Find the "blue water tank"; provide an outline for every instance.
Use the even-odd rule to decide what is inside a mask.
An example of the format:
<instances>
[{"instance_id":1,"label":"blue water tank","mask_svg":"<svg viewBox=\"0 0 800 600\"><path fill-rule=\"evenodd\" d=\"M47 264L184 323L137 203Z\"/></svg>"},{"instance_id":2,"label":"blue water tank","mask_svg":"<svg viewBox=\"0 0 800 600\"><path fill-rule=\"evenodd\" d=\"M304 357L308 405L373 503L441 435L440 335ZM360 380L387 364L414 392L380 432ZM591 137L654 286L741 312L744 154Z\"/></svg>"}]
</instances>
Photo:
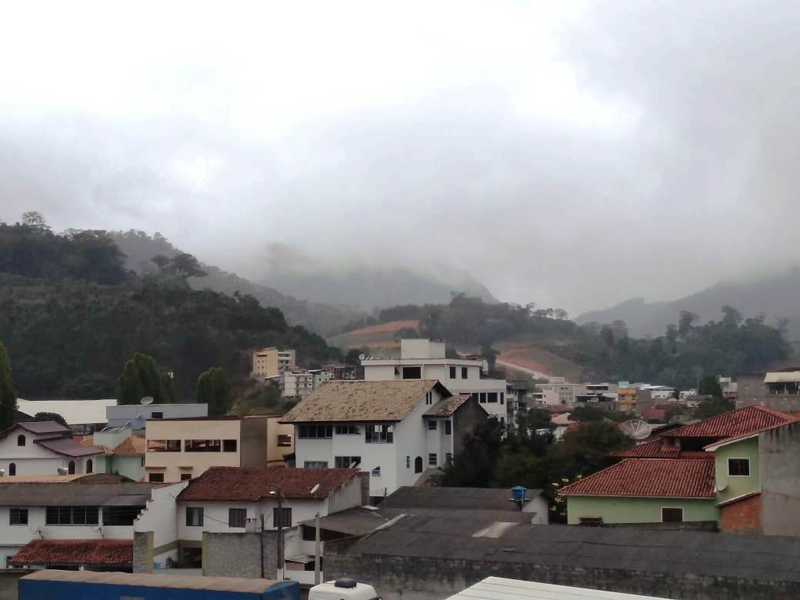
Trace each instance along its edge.
<instances>
[{"instance_id":1,"label":"blue water tank","mask_svg":"<svg viewBox=\"0 0 800 600\"><path fill-rule=\"evenodd\" d=\"M523 486L517 486L512 489L513 501L521 503L525 502L527 489Z\"/></svg>"}]
</instances>

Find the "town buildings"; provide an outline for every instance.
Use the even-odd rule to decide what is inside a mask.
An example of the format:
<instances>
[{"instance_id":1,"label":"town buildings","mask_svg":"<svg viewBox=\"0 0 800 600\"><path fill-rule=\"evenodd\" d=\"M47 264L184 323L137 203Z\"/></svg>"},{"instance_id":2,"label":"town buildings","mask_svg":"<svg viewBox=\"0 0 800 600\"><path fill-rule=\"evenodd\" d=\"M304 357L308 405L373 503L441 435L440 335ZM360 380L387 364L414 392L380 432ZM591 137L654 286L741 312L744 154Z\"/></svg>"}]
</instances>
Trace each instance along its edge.
<instances>
[{"instance_id":1,"label":"town buildings","mask_svg":"<svg viewBox=\"0 0 800 600\"><path fill-rule=\"evenodd\" d=\"M582 392L584 388L581 384L571 383L564 381L560 381L552 382L536 385L536 390L542 394L541 400L544 405L552 406L557 405L567 406L571 407L575 406L575 397Z\"/></svg>"},{"instance_id":2,"label":"town buildings","mask_svg":"<svg viewBox=\"0 0 800 600\"><path fill-rule=\"evenodd\" d=\"M426 469L444 466L459 452L465 436L479 423L488 417L488 413L473 395L462 394L454 396L438 381L416 379L389 381L331 381L303 400L282 418L282 423L294 425L296 430L296 465L303 468L356 468L370 472L370 496L377 501L402 486L413 485Z\"/></svg>"},{"instance_id":3,"label":"town buildings","mask_svg":"<svg viewBox=\"0 0 800 600\"><path fill-rule=\"evenodd\" d=\"M759 406L752 406L726 413L689 425L666 429L656 434L654 440L612 454L622 462L562 488L558 493L567 499L567 515L569 524L585 524L705 522L717 523L725 531L745 531L777 534L800 530L788 516L788 507L800 507L800 468L792 457L797 450L798 417ZM773 507L772 511L763 510L767 503ZM770 499L765 505L762 495Z\"/></svg>"},{"instance_id":4,"label":"town buildings","mask_svg":"<svg viewBox=\"0 0 800 600\"><path fill-rule=\"evenodd\" d=\"M505 423L508 417L508 412L505 400L506 390L506 380L483 377L484 360L474 358L447 358L445 354L445 342L425 339L402 339L401 344L401 356L397 358L365 358L362 362L365 381L437 380L453 393L474 395L478 402L488 413Z\"/></svg>"},{"instance_id":5,"label":"town buildings","mask_svg":"<svg viewBox=\"0 0 800 600\"><path fill-rule=\"evenodd\" d=\"M102 472L104 461L99 459L105 454L101 448L88 447L74 440L71 430L53 421L41 421L39 422L20 422L0 434L0 468L5 476L55 475L60 473L76 474Z\"/></svg>"},{"instance_id":6,"label":"town buildings","mask_svg":"<svg viewBox=\"0 0 800 600\"><path fill-rule=\"evenodd\" d=\"M56 476L33 483L18 483L7 481L0 483L0 566L77 567L74 556L69 562L56 558L65 546L73 552L79 551L78 545L96 548L108 540L122 540L127 547L128 556L132 553L133 522L151 499L152 485L139 483L110 483L101 476L94 476L95 484L90 478L83 481L62 480ZM109 564L99 561L87 566L98 567L130 568L132 565ZM15 563L11 561L21 551Z\"/></svg>"},{"instance_id":7,"label":"town buildings","mask_svg":"<svg viewBox=\"0 0 800 600\"><path fill-rule=\"evenodd\" d=\"M252 376L264 379L268 379L277 377L287 371L295 370L296 366L296 355L295 350L291 349L281 350L274 347L269 347L260 350L254 351L252 357Z\"/></svg>"},{"instance_id":8,"label":"town buildings","mask_svg":"<svg viewBox=\"0 0 800 600\"><path fill-rule=\"evenodd\" d=\"M317 389L325 382L333 379L333 375L329 370L323 369L315 369L313 370L296 370L284 372L282 376L282 393L283 397L294 398L303 398L310 394Z\"/></svg>"},{"instance_id":9,"label":"town buildings","mask_svg":"<svg viewBox=\"0 0 800 600\"><path fill-rule=\"evenodd\" d=\"M144 405L140 404L128 405L115 405L106 407L106 419L108 427L127 427L137 431L143 431L147 420L169 418L200 418L208 416L208 405L203 403L179 403L175 404L154 404Z\"/></svg>"},{"instance_id":10,"label":"town buildings","mask_svg":"<svg viewBox=\"0 0 800 600\"><path fill-rule=\"evenodd\" d=\"M148 482L172 482L191 479L200 475L208 468L215 466L263 468L270 464L283 464L285 456L293 451L293 428L281 425L279 417L257 416L240 417L232 416L197 418L147 420L146 437L145 471Z\"/></svg>"},{"instance_id":11,"label":"town buildings","mask_svg":"<svg viewBox=\"0 0 800 600\"><path fill-rule=\"evenodd\" d=\"M142 481L144 477L144 472L146 441L144 437L133 433L133 430L128 427L108 427L78 441L88 447L97 448L103 451L103 456L98 456L96 460L101 467L98 472L112 473L123 476L133 481Z\"/></svg>"}]
</instances>

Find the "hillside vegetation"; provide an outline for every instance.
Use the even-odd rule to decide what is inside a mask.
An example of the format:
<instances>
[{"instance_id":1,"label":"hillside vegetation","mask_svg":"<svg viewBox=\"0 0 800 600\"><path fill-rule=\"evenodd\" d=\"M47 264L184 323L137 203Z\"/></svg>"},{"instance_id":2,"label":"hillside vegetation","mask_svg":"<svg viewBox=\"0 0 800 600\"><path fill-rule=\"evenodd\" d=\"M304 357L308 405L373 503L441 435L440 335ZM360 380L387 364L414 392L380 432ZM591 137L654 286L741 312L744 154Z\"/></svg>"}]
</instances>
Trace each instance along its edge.
<instances>
[{"instance_id":1,"label":"hillside vegetation","mask_svg":"<svg viewBox=\"0 0 800 600\"><path fill-rule=\"evenodd\" d=\"M185 281L203 271L190 255L178 255L144 276L127 269L124 254L104 232L76 232L57 236L44 223L0 225L0 336L14 365L14 383L19 396L27 398L63 397L72 398L114 397L116 380L128 358L137 351L154 357L162 368L173 372L179 396L192 399L199 374L218 365L234 378L245 378L249 370L248 350L271 345L294 347L305 361L322 361L340 357L339 350L329 347L322 338L301 326L289 327L280 309L263 307L254 296L243 294L227 295L208 290L193 290Z\"/></svg>"}]
</instances>

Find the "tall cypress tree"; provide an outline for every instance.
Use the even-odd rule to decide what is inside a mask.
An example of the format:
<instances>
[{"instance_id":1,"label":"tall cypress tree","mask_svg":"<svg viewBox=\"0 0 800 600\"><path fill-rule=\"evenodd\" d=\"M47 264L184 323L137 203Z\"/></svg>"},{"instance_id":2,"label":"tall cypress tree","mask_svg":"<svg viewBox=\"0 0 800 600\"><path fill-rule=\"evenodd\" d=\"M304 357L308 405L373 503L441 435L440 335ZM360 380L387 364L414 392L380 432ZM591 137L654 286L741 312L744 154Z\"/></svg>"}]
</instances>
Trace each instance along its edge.
<instances>
[{"instance_id":1,"label":"tall cypress tree","mask_svg":"<svg viewBox=\"0 0 800 600\"><path fill-rule=\"evenodd\" d=\"M209 415L215 416L227 414L231 407L233 402L233 394L225 371L220 367L213 367L200 375L197 380L196 391L197 403L207 403Z\"/></svg>"},{"instance_id":2,"label":"tall cypress tree","mask_svg":"<svg viewBox=\"0 0 800 600\"><path fill-rule=\"evenodd\" d=\"M10 427L16 422L17 414L17 406L16 397L12 383L12 375L9 358L3 343L0 340L0 430L4 430Z\"/></svg>"},{"instance_id":3,"label":"tall cypress tree","mask_svg":"<svg viewBox=\"0 0 800 600\"><path fill-rule=\"evenodd\" d=\"M118 402L122 405L128 405L139 404L142 398L145 394L136 363L133 359L129 359L126 363L123 372L118 381Z\"/></svg>"}]
</instances>

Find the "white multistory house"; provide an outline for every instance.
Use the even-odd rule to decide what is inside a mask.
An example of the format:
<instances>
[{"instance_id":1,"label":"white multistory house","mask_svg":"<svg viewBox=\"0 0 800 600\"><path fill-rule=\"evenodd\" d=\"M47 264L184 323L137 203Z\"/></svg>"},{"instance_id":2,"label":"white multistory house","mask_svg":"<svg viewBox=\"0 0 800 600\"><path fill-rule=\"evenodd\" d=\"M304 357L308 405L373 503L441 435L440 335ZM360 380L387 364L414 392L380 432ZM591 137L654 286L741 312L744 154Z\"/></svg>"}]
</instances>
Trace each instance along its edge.
<instances>
[{"instance_id":1,"label":"white multistory house","mask_svg":"<svg viewBox=\"0 0 800 600\"><path fill-rule=\"evenodd\" d=\"M178 494L174 496L172 514L157 502L147 508L136 524L136 531L153 535L145 554L154 558L153 568L164 567L168 556L213 575L214 564L219 564L218 555L222 550L208 534L250 534L267 531L276 532L280 524L284 541L282 547L285 569L280 575L304 583L313 583L315 543L314 531L304 530L302 523L314 520L317 514L322 517L360 506L367 502L365 479L369 476L354 469L291 469L276 467L257 469L222 467L213 467L192 481ZM244 575L246 566L229 564L226 573ZM169 498L164 497L164 504L169 504Z\"/></svg>"},{"instance_id":2,"label":"white multistory house","mask_svg":"<svg viewBox=\"0 0 800 600\"><path fill-rule=\"evenodd\" d=\"M90 483L91 478L110 476L98 475L78 481L66 476L41 477L34 483L17 483L7 479L0 483L0 567L7 568L19 553L15 566L60 566L66 569L87 566L69 563L73 553L113 540L114 552L120 555L120 547L127 547L127 556L132 552L133 523L150 499L153 485L141 483ZM88 567L110 566L119 569L130 569L130 557L127 564L93 564Z\"/></svg>"},{"instance_id":3,"label":"white multistory house","mask_svg":"<svg viewBox=\"0 0 800 600\"><path fill-rule=\"evenodd\" d=\"M469 394L452 395L439 381L423 380L402 380L398 381L331 381L303 400L282 418L281 422L295 424L296 466L302 468L356 468L370 473L370 495L375 501L402 486L414 485L427 468L443 467L460 451L464 438L479 423L488 418L487 410Z\"/></svg>"},{"instance_id":4,"label":"white multistory house","mask_svg":"<svg viewBox=\"0 0 800 600\"><path fill-rule=\"evenodd\" d=\"M0 435L0 468L5 476L11 477L18 476L70 474L85 474L103 472L105 465L103 449L84 445L75 441L71 430L53 421L42 421L38 422L19 422Z\"/></svg>"},{"instance_id":5,"label":"white multistory house","mask_svg":"<svg viewBox=\"0 0 800 600\"><path fill-rule=\"evenodd\" d=\"M369 381L420 380L438 380L452 393L473 395L489 414L505 423L508 418L506 399L506 380L484 377L485 360L470 358L446 358L445 342L426 339L402 339L401 344L401 356L397 358L364 358L361 363L364 369L364 380Z\"/></svg>"}]
</instances>

